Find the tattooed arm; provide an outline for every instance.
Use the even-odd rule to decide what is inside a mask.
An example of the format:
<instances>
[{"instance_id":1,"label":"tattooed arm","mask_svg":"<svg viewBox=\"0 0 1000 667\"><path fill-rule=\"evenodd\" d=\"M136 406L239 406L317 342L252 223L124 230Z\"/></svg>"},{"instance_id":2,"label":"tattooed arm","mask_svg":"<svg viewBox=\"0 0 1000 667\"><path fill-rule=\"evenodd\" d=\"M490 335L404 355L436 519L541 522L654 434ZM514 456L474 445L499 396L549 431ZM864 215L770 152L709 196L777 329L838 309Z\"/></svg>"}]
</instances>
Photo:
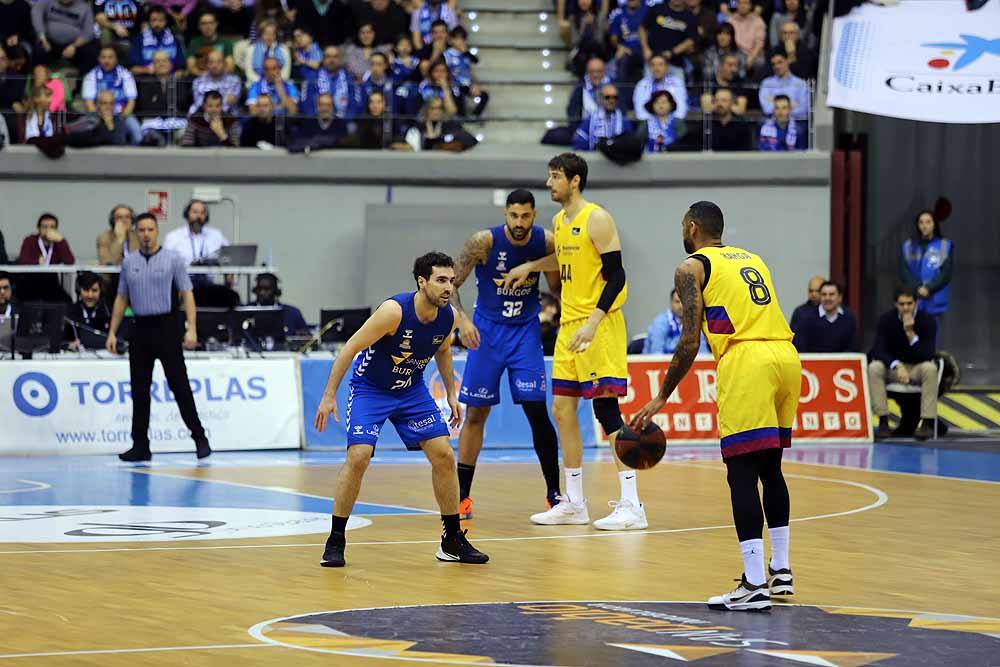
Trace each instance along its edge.
<instances>
[{"instance_id":1,"label":"tattooed arm","mask_svg":"<svg viewBox=\"0 0 1000 667\"><path fill-rule=\"evenodd\" d=\"M468 277L476 265L485 263L492 247L492 233L488 230L483 230L474 234L468 239L458 257L455 267L455 273L454 290L451 302L457 313L457 322L459 329L459 336L462 343L467 349L475 349L479 348L480 338L478 330L472 322L461 303L460 294L460 287Z\"/></svg>"},{"instance_id":2,"label":"tattooed arm","mask_svg":"<svg viewBox=\"0 0 1000 667\"><path fill-rule=\"evenodd\" d=\"M654 397L629 423L633 429L642 430L660 410L689 370L699 350L701 337L701 325L704 315L704 305L702 291L705 278L704 267L700 261L689 258L679 265L675 273L675 286L682 304L682 312L681 316L682 330L680 339L658 396Z\"/></svg>"}]
</instances>

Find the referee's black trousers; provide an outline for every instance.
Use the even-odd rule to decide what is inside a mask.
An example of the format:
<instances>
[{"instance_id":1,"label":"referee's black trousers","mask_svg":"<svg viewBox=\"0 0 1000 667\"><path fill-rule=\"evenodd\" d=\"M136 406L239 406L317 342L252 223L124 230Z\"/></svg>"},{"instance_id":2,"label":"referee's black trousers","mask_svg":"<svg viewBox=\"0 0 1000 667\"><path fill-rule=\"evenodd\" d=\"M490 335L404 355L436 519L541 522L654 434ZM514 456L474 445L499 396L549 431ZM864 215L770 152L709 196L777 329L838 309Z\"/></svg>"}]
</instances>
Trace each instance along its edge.
<instances>
[{"instance_id":1,"label":"referee's black trousers","mask_svg":"<svg viewBox=\"0 0 1000 667\"><path fill-rule=\"evenodd\" d=\"M150 446L149 431L152 377L155 361L160 360L170 390L174 397L181 416L196 443L206 440L205 432L198 415L188 378L182 347L183 337L181 319L173 314L159 316L137 317L129 347L129 358L133 406L132 427L133 446L139 450L148 451Z\"/></svg>"}]
</instances>

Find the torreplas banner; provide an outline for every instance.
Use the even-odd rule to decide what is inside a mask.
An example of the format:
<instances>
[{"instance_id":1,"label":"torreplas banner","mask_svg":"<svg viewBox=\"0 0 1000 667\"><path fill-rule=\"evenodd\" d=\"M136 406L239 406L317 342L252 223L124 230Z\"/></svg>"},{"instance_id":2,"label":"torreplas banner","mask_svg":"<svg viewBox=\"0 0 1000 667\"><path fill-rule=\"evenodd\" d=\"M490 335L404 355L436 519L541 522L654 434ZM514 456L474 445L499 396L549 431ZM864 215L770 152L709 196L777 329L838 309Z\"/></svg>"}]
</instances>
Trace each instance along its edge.
<instances>
[{"instance_id":1,"label":"torreplas banner","mask_svg":"<svg viewBox=\"0 0 1000 667\"><path fill-rule=\"evenodd\" d=\"M976 11L967 10L965 3L955 0L903 0L899 5L887 7L865 4L834 21L827 105L896 118L945 123L1000 123L1000 3L991 3Z\"/></svg>"},{"instance_id":2,"label":"torreplas banner","mask_svg":"<svg viewBox=\"0 0 1000 667\"><path fill-rule=\"evenodd\" d=\"M0 451L31 453L49 452L72 454L121 452L131 447L132 402L128 360L81 360L11 361L0 364ZM298 448L300 436L300 408L296 360L288 357L250 360L216 359L187 359L187 369L198 412L214 450ZM150 433L152 452L193 451L194 446L159 364L152 375Z\"/></svg>"},{"instance_id":3,"label":"torreplas banner","mask_svg":"<svg viewBox=\"0 0 1000 667\"><path fill-rule=\"evenodd\" d=\"M798 412L793 428L793 446L796 441L872 442L872 434L866 357L860 354L802 354L802 378ZM696 359L693 366L653 421L665 432L668 445L719 442L716 361L707 355ZM619 402L626 423L660 390L671 359L670 355L629 356L629 379L627 393ZM594 428L600 444L607 444L602 428L595 421Z\"/></svg>"}]
</instances>

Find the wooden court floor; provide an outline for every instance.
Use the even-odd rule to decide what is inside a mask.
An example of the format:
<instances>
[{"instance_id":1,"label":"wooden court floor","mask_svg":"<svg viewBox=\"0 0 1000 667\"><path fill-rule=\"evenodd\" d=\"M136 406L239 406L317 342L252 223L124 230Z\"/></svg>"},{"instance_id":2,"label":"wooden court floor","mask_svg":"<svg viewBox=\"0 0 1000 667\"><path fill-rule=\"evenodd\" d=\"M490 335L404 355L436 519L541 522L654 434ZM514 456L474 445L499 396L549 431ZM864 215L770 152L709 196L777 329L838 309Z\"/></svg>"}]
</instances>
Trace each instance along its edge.
<instances>
[{"instance_id":1,"label":"wooden court floor","mask_svg":"<svg viewBox=\"0 0 1000 667\"><path fill-rule=\"evenodd\" d=\"M14 505L0 507L0 664L116 665L703 664L1000 664L1000 483L788 462L784 466L792 500L791 556L799 606L777 606L770 614L713 613L699 603L733 587L742 567L730 512L723 465L709 457L669 460L640 476L639 489L647 510L649 530L629 533L602 533L587 526L533 527L526 517L543 507L544 491L537 467L525 456L524 462L479 465L474 490L476 518L471 524L471 541L492 557L486 566L446 564L433 559L441 527L436 513L368 514L371 524L348 532L347 567L341 570L318 566L326 533L197 540L182 535L156 541L119 538L75 542L71 537L21 543L10 539L13 518L37 533L47 517L27 522ZM72 475L75 489L90 477L106 488L108 475L128 477L134 504L220 505L212 489L273 493L319 501L331 494L337 465L226 465L226 454L213 457L213 466L159 463L151 468L89 468L61 473ZM375 463L368 472L359 501L373 505L433 510L428 466L414 463ZM16 500L24 512L39 512L27 499L35 488L48 484L49 505L99 505L60 493L40 460L4 479L0 505ZM606 514L605 502L617 495L617 480L610 462L590 462L585 465L585 481L592 520ZM702 627L719 634L715 642L666 633ZM161 484L174 485L177 500L158 496ZM315 618L321 612L368 610ZM371 609L414 605L412 609Z\"/></svg>"}]
</instances>

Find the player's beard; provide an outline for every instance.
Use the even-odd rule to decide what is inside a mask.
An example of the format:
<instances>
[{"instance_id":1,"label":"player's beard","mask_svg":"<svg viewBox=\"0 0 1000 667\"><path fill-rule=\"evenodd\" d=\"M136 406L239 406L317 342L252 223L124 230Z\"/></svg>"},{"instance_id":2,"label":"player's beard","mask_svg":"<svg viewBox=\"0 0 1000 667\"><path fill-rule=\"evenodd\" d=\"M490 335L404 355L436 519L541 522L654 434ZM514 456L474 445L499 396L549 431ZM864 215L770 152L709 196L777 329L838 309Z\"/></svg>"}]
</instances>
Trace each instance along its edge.
<instances>
[{"instance_id":1,"label":"player's beard","mask_svg":"<svg viewBox=\"0 0 1000 667\"><path fill-rule=\"evenodd\" d=\"M683 243L686 254L694 254L695 250L694 244L692 240L684 238Z\"/></svg>"},{"instance_id":2,"label":"player's beard","mask_svg":"<svg viewBox=\"0 0 1000 667\"><path fill-rule=\"evenodd\" d=\"M524 228L507 227L509 232L512 238L517 241L521 241L525 239L528 235L530 229Z\"/></svg>"}]
</instances>

